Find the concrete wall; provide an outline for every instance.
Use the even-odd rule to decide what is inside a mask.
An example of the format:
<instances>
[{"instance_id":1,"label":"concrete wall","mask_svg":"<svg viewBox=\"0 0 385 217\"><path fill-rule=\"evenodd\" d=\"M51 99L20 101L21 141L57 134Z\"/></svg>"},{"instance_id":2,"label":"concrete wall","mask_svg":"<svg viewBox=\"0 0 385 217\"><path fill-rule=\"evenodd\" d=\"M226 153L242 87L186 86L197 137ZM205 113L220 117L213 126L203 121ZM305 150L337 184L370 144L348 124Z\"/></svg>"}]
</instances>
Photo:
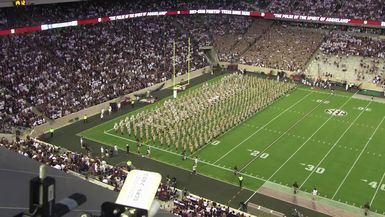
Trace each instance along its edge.
<instances>
[{"instance_id":1,"label":"concrete wall","mask_svg":"<svg viewBox=\"0 0 385 217\"><path fill-rule=\"evenodd\" d=\"M171 79L166 81L144 89L125 95L103 103L96 105L90 107L85 109L68 115L58 119L52 121L48 121L47 123L38 126L33 129L30 133L31 137L36 137L46 132L51 128L57 129L72 123L76 121L82 120L83 116L86 115L89 117L100 113L103 108L108 109L110 103L115 102L120 102L127 98L134 98L134 95L142 94L148 91L154 90L164 83L163 89L171 87L173 83ZM190 76L191 79L199 76L210 71L210 67L209 66L202 68L192 72ZM187 73L176 78L177 83L187 80Z\"/></svg>"},{"instance_id":2,"label":"concrete wall","mask_svg":"<svg viewBox=\"0 0 385 217\"><path fill-rule=\"evenodd\" d=\"M247 209L248 213L259 217L285 217L286 215L282 213L269 209L253 203L249 202L247 206Z\"/></svg>"},{"instance_id":3,"label":"concrete wall","mask_svg":"<svg viewBox=\"0 0 385 217\"><path fill-rule=\"evenodd\" d=\"M284 71L289 76L295 73L296 72L291 71L281 70L269 68L255 66L240 64L236 64L238 65L238 69L243 70L245 69L246 71L253 72L257 72L259 73L264 72L262 73L269 74L272 70L273 74L273 75L277 75L277 72L280 71ZM227 62L220 62L220 66L226 68L226 67L231 64Z\"/></svg>"},{"instance_id":4,"label":"concrete wall","mask_svg":"<svg viewBox=\"0 0 385 217\"><path fill-rule=\"evenodd\" d=\"M11 141L15 140L16 136L13 134L6 134L0 133L0 138L5 138L9 141Z\"/></svg>"}]
</instances>

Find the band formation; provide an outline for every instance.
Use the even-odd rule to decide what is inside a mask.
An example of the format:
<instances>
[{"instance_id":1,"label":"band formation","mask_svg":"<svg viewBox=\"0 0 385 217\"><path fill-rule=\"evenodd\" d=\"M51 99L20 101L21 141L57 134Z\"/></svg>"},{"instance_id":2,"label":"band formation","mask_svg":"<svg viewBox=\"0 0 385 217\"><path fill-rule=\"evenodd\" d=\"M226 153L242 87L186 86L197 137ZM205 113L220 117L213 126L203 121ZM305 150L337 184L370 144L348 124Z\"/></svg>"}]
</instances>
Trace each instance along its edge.
<instances>
[{"instance_id":1,"label":"band formation","mask_svg":"<svg viewBox=\"0 0 385 217\"><path fill-rule=\"evenodd\" d=\"M137 142L142 142L147 144L156 143L164 146L171 147L175 146L176 150L190 151L192 153L204 145L210 142L223 133L264 108L296 86L294 83L283 82L274 80L263 79L252 75L231 74L226 76L219 80L211 83L206 83L200 87L189 91L176 99L167 99L162 106L140 112L135 115L129 116L114 125L115 132L123 134L126 132L130 136L135 138Z\"/></svg>"}]
</instances>

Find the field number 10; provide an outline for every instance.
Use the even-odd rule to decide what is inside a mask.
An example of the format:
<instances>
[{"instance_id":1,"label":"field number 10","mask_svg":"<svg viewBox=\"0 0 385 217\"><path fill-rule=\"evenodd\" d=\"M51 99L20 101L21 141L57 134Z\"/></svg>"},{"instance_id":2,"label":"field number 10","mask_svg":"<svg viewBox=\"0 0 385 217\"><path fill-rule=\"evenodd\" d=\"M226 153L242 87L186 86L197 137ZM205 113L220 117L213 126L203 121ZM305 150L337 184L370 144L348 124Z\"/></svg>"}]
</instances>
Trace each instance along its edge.
<instances>
[{"instance_id":1,"label":"field number 10","mask_svg":"<svg viewBox=\"0 0 385 217\"><path fill-rule=\"evenodd\" d=\"M323 174L325 172L325 168L319 167L316 168L314 165L307 164L309 165L305 165L305 170L309 171L313 171L319 174Z\"/></svg>"}]
</instances>

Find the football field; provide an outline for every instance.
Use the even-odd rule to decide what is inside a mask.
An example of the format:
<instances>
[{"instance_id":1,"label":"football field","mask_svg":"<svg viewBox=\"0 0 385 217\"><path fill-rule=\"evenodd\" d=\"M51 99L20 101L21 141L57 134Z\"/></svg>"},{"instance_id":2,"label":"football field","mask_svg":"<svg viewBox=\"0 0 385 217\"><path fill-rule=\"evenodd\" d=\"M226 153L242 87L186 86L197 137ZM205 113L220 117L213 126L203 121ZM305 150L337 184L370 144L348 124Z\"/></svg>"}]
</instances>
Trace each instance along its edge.
<instances>
[{"instance_id":1,"label":"football field","mask_svg":"<svg viewBox=\"0 0 385 217\"><path fill-rule=\"evenodd\" d=\"M371 205L371 210L380 214L385 214L385 104L353 98L354 94L337 91L332 95L330 91L312 90L305 87L298 87L269 106L235 127L229 130L195 152L186 160L182 160L181 151L177 151L174 146L169 148L156 143L146 144L140 148L139 153L145 155L147 146L151 146L151 158L178 167L191 170L195 156L199 159L197 170L199 174L211 177L231 184L238 185L238 178L234 174L233 169L236 165L244 178L243 183L245 187L255 192L263 186L272 186L283 191L290 191L292 184L297 181L304 195L308 195L315 186L319 190L320 196L319 201L347 209L361 207L367 202ZM117 145L124 151L129 144L131 152L138 152L135 138L114 131L113 124L132 114L130 113L79 133L84 138L107 145ZM161 101L149 106L156 106Z\"/></svg>"}]
</instances>

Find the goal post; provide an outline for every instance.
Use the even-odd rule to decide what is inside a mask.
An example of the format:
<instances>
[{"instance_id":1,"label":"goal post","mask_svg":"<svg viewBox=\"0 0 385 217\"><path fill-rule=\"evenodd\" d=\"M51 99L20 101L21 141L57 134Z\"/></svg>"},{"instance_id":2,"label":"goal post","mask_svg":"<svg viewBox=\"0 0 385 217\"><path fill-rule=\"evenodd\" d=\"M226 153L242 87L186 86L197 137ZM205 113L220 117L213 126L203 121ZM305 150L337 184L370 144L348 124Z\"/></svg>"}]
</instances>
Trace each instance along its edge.
<instances>
[{"instance_id":1,"label":"goal post","mask_svg":"<svg viewBox=\"0 0 385 217\"><path fill-rule=\"evenodd\" d=\"M178 83L177 84L176 77L176 43L174 39L173 44L173 59L172 57L173 65L172 79L173 85L172 84L173 93L173 98L177 98L177 94L178 90L185 90L190 83L191 71L191 39L189 35L188 40L187 59L187 81L182 81Z\"/></svg>"}]
</instances>

